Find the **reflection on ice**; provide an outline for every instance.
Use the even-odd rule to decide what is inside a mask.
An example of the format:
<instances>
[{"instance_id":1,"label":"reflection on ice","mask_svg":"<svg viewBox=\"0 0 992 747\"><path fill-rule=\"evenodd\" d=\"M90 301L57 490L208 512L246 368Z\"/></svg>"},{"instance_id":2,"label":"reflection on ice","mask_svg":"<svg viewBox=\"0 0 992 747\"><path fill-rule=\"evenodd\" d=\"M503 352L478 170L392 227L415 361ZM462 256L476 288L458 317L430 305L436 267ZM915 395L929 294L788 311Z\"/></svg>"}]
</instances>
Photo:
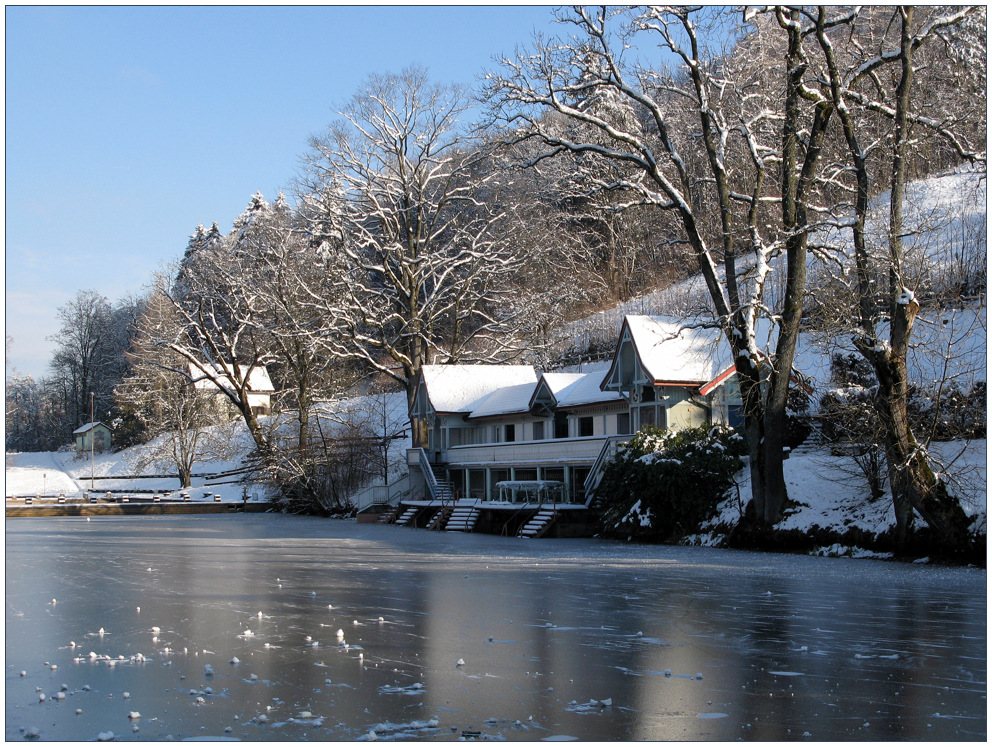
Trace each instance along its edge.
<instances>
[{"instance_id":1,"label":"reflection on ice","mask_svg":"<svg viewBox=\"0 0 992 747\"><path fill-rule=\"evenodd\" d=\"M464 738L518 740L789 740L986 739L986 586L984 570L722 551L702 548L640 547L589 539L538 542L281 516L226 516L16 520L7 523L6 730L7 739L187 739L218 735L245 740L454 740ZM41 555L54 559L42 569L35 559Z\"/></svg>"}]
</instances>

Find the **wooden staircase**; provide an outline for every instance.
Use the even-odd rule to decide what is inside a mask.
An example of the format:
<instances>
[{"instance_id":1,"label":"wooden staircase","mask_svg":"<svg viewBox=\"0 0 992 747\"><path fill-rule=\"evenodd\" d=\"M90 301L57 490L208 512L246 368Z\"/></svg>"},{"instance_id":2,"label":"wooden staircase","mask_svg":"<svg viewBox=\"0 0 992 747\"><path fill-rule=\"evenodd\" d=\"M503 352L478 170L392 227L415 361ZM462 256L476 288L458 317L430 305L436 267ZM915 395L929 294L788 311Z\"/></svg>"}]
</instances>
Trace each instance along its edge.
<instances>
[{"instance_id":1,"label":"wooden staircase","mask_svg":"<svg viewBox=\"0 0 992 747\"><path fill-rule=\"evenodd\" d=\"M396 522L401 510L400 508L396 508L396 509L382 513L378 515L376 523L383 524L391 524Z\"/></svg>"},{"instance_id":2,"label":"wooden staircase","mask_svg":"<svg viewBox=\"0 0 992 747\"><path fill-rule=\"evenodd\" d=\"M447 519L453 511L453 508L444 507L439 510L430 520L426 528L433 530L439 530L444 526Z\"/></svg>"},{"instance_id":3,"label":"wooden staircase","mask_svg":"<svg viewBox=\"0 0 992 747\"><path fill-rule=\"evenodd\" d=\"M794 450L797 453L808 453L816 451L824 447L828 441L822 430L822 423L815 421L810 424L810 432L805 441Z\"/></svg>"},{"instance_id":4,"label":"wooden staircase","mask_svg":"<svg viewBox=\"0 0 992 747\"><path fill-rule=\"evenodd\" d=\"M408 526L415 518L422 508L415 506L406 508L395 520L395 524L404 526Z\"/></svg>"},{"instance_id":5,"label":"wooden staircase","mask_svg":"<svg viewBox=\"0 0 992 747\"><path fill-rule=\"evenodd\" d=\"M416 449L418 453L419 468L424 476L431 499L443 502L454 500L454 493L448 481L444 477L439 478L435 470L435 466L431 464L424 449Z\"/></svg>"},{"instance_id":6,"label":"wooden staircase","mask_svg":"<svg viewBox=\"0 0 992 747\"><path fill-rule=\"evenodd\" d=\"M447 501L449 502L454 501L454 492L448 480L441 478L435 477L436 487L436 493L434 497L436 500Z\"/></svg>"},{"instance_id":7,"label":"wooden staircase","mask_svg":"<svg viewBox=\"0 0 992 747\"><path fill-rule=\"evenodd\" d=\"M455 507L445 525L445 531L453 531L472 532L480 514L479 510L475 507L471 506L465 507Z\"/></svg>"},{"instance_id":8,"label":"wooden staircase","mask_svg":"<svg viewBox=\"0 0 992 747\"><path fill-rule=\"evenodd\" d=\"M557 518L557 514L555 510L550 508L542 508L532 519L522 526L518 533L518 537L535 538L539 538L546 534L553 525Z\"/></svg>"}]
</instances>

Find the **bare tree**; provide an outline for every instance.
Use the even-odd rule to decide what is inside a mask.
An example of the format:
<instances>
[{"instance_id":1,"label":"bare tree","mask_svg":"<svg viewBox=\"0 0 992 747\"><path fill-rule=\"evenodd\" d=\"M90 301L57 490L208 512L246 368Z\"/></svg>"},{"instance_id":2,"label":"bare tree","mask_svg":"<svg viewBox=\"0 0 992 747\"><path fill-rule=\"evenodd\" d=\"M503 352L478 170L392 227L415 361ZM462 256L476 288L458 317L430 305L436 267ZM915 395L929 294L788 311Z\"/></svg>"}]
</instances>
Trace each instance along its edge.
<instances>
[{"instance_id":1,"label":"bare tree","mask_svg":"<svg viewBox=\"0 0 992 747\"><path fill-rule=\"evenodd\" d=\"M822 143L833 107L808 71L804 41L793 11L780 10L772 17L786 36L777 87L767 85L764 66L752 59L732 58L706 47L706 24L718 24L721 38L726 38L730 17L700 8L651 8L621 12L577 7L559 18L576 29L579 36L552 40L537 39L533 49L502 60L502 73L487 75L486 96L494 125L505 125L512 140L536 139L546 146L532 163L567 152L584 159L609 161L618 166L609 174L589 174L596 189L627 194L625 206L646 206L672 213L705 281L716 323L722 327L733 349L744 405L745 427L750 447L753 504L759 523L776 523L786 499L782 454L788 386L802 311L808 229L819 219L815 203ZM628 63L628 48L652 43L681 64L683 72L673 73ZM782 298L774 308L768 307L764 289L774 260L784 255L788 270ZM770 348L759 332L763 316L777 323L777 340ZM709 214L717 216L715 226L706 220ZM608 105L591 105L609 99Z\"/></svg>"},{"instance_id":2,"label":"bare tree","mask_svg":"<svg viewBox=\"0 0 992 747\"><path fill-rule=\"evenodd\" d=\"M153 446L140 452L145 461L135 466L141 468L150 464L169 463L176 468L181 488L189 488L194 465L198 462L225 456L229 454L228 436L212 432L218 424L214 402L215 393L196 388L184 370L188 368L188 362L173 351L157 344L171 328L173 337L178 330L178 317L172 302L160 293L154 292L147 298L132 349L128 355L133 372L116 387L115 392L119 408L137 419Z\"/></svg>"},{"instance_id":3,"label":"bare tree","mask_svg":"<svg viewBox=\"0 0 992 747\"><path fill-rule=\"evenodd\" d=\"M51 364L53 375L62 382L66 391L66 415L68 423L74 428L89 421L91 412L91 394L99 389L100 401L98 411L105 414L109 392L105 391L106 371L113 353L110 343L113 308L108 299L94 291L79 291L73 299L58 309L57 313L61 326L59 333L51 338L57 345Z\"/></svg>"},{"instance_id":4,"label":"bare tree","mask_svg":"<svg viewBox=\"0 0 992 747\"><path fill-rule=\"evenodd\" d=\"M851 224L857 280L856 347L873 368L879 384L874 401L883 428L887 463L896 517L896 541L901 548L905 546L915 511L925 519L946 549L956 551L967 547L967 519L957 502L951 498L928 464L927 454L914 435L908 409L910 386L907 363L913 330L921 306L909 276L904 243L907 229L903 215L909 153L916 135L911 132L929 129L936 137L952 144L961 159L984 160L952 126L921 114L913 104L915 55L923 45L966 19L976 8L934 12L923 24L915 25L913 7L894 8L889 28L899 31L894 44L883 37L870 55L861 44L849 44L843 57L832 37L849 38L858 10L828 21L823 10L809 20L808 28L814 28L826 64L832 100L838 111L856 179L854 217ZM872 186L868 162L872 151L877 152L889 168L889 212L884 243L887 250L880 262L886 279L878 284L878 259L870 250L867 223ZM877 129L864 129L855 111L865 110L887 117L892 123L884 144L879 142ZM878 72L892 67L893 89L885 90Z\"/></svg>"},{"instance_id":5,"label":"bare tree","mask_svg":"<svg viewBox=\"0 0 992 747\"><path fill-rule=\"evenodd\" d=\"M339 200L324 225L339 225L343 238L340 249L345 267L339 283L341 301L324 304L320 312L337 323L335 334L325 337L333 356L356 361L401 383L412 399L415 378L425 363L484 359L514 345L513 314L506 301L505 281L521 263L521 253L515 245L503 241L501 214L494 213L481 198L474 170L483 153L470 148L460 123L469 102L460 89L429 83L425 70L414 68L397 75L371 76L343 113L344 119L311 141L300 191L316 195L336 195Z\"/></svg>"}]
</instances>

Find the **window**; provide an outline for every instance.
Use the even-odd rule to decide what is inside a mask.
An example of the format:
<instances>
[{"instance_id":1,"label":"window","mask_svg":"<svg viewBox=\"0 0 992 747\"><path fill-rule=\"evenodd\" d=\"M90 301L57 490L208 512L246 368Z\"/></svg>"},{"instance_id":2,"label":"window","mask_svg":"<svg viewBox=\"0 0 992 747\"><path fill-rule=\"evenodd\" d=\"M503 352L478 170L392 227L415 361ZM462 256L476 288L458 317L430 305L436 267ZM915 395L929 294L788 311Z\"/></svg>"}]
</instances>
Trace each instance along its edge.
<instances>
[{"instance_id":1,"label":"window","mask_svg":"<svg viewBox=\"0 0 992 747\"><path fill-rule=\"evenodd\" d=\"M643 429L649 426L653 426L662 429L667 428L667 412L665 406L652 404L638 408L639 422L638 428Z\"/></svg>"},{"instance_id":2,"label":"window","mask_svg":"<svg viewBox=\"0 0 992 747\"><path fill-rule=\"evenodd\" d=\"M448 431L449 435L449 446L452 447L466 445L478 444L480 435L485 433L473 427L467 427L465 428L453 428Z\"/></svg>"},{"instance_id":3,"label":"window","mask_svg":"<svg viewBox=\"0 0 992 747\"><path fill-rule=\"evenodd\" d=\"M568 423L567 414L563 412L555 412L554 431L554 438L569 438L568 427Z\"/></svg>"},{"instance_id":4,"label":"window","mask_svg":"<svg viewBox=\"0 0 992 747\"><path fill-rule=\"evenodd\" d=\"M650 405L648 406L639 407L640 422L639 424L642 429L646 427L653 426L655 425L655 405Z\"/></svg>"},{"instance_id":5,"label":"window","mask_svg":"<svg viewBox=\"0 0 992 747\"><path fill-rule=\"evenodd\" d=\"M515 441L515 424L507 424L504 426L505 438L505 442L511 442Z\"/></svg>"},{"instance_id":6,"label":"window","mask_svg":"<svg viewBox=\"0 0 992 747\"><path fill-rule=\"evenodd\" d=\"M544 435L544 421L537 421L533 423L533 440L543 440L545 436Z\"/></svg>"},{"instance_id":7,"label":"window","mask_svg":"<svg viewBox=\"0 0 992 747\"><path fill-rule=\"evenodd\" d=\"M578 418L579 432L578 436L583 437L594 436L594 420L592 416Z\"/></svg>"},{"instance_id":8,"label":"window","mask_svg":"<svg viewBox=\"0 0 992 747\"><path fill-rule=\"evenodd\" d=\"M469 493L468 497L471 499L484 499L486 494L486 470L469 470Z\"/></svg>"},{"instance_id":9,"label":"window","mask_svg":"<svg viewBox=\"0 0 992 747\"><path fill-rule=\"evenodd\" d=\"M631 433L630 422L630 412L621 412L617 414L617 429L616 431L618 435L626 435Z\"/></svg>"}]
</instances>

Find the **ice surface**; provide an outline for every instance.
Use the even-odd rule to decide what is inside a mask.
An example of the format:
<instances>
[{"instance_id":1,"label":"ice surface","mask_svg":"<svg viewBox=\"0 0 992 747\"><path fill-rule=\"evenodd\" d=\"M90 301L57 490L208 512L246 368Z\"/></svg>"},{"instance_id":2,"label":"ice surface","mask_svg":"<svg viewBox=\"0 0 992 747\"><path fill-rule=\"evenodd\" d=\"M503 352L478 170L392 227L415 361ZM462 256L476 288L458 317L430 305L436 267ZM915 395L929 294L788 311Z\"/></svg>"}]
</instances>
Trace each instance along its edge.
<instances>
[{"instance_id":1,"label":"ice surface","mask_svg":"<svg viewBox=\"0 0 992 747\"><path fill-rule=\"evenodd\" d=\"M986 736L986 577L985 570L681 547L649 547L595 540L528 542L487 535L455 534L282 515L237 515L20 519L6 523L6 738L21 740L30 727L40 726L44 740L95 739L110 733L148 741L223 735L244 740L312 741L486 739L514 740L792 740L808 731L817 740L984 740ZM330 637L347 629L347 645L308 646L305 637ZM154 651L149 651L150 621L160 628Z\"/></svg>"}]
</instances>

